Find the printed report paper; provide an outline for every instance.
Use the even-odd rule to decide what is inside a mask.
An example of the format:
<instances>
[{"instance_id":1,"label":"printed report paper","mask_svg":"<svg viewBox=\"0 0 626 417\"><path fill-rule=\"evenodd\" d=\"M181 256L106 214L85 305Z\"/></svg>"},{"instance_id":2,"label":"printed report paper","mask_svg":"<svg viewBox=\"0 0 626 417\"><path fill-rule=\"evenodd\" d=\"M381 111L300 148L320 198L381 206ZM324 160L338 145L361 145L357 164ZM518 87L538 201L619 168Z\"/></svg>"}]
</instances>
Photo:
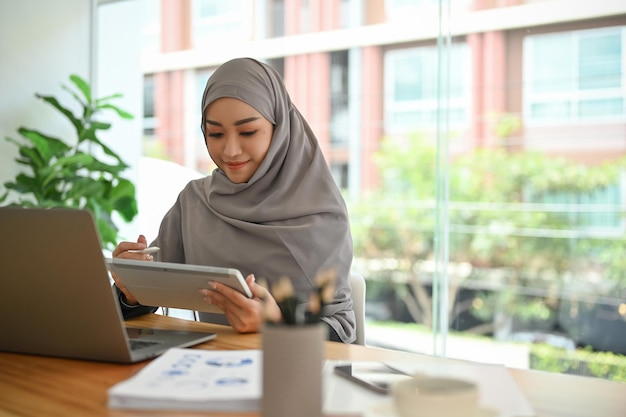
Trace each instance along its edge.
<instances>
[{"instance_id":1,"label":"printed report paper","mask_svg":"<svg viewBox=\"0 0 626 417\"><path fill-rule=\"evenodd\" d=\"M155 359L134 376L110 388L108 392L108 406L112 408L141 409L235 411L257 411L259 407L262 390L262 352L258 350L219 350L215 351L180 348L173 348Z\"/></svg>"}]
</instances>

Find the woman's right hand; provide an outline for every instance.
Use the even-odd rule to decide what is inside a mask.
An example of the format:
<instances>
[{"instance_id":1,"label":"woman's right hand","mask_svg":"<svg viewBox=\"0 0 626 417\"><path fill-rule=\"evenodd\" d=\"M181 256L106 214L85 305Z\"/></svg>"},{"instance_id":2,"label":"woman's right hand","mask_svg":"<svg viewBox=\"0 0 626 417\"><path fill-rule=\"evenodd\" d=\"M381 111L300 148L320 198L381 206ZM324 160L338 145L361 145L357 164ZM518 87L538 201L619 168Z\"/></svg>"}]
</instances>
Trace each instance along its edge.
<instances>
[{"instance_id":1,"label":"woman's right hand","mask_svg":"<svg viewBox=\"0 0 626 417\"><path fill-rule=\"evenodd\" d=\"M150 254L129 253L128 250L139 250L147 248L147 241L144 235L140 235L136 242L125 241L118 244L118 245L114 250L112 256L116 258L132 259L141 260L152 261L154 257ZM137 300L113 271L110 272L117 288L121 290L124 295L127 304L131 305L135 305L139 304Z\"/></svg>"}]
</instances>

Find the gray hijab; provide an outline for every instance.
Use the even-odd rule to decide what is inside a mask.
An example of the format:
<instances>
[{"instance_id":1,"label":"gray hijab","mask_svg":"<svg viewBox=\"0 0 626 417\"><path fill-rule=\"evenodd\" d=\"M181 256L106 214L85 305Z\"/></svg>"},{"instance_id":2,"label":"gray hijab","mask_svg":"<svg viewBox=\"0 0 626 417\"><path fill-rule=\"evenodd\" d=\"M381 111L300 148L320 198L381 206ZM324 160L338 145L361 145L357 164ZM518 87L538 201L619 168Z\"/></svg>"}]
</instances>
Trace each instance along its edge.
<instances>
[{"instance_id":1,"label":"gray hijab","mask_svg":"<svg viewBox=\"0 0 626 417\"><path fill-rule=\"evenodd\" d=\"M338 270L337 290L334 303L325 308L325 319L338 333L342 340L351 341L354 337L354 317L348 279L353 251L348 216L344 200L331 174L314 133L291 100L279 74L270 66L249 58L240 58L226 62L215 71L208 81L202 99L202 132L205 125L204 114L209 104L218 98L227 97L239 99L253 107L275 126L268 153L256 172L247 183L235 184L218 168L202 183L204 199L215 219L211 227L219 229L219 253L226 257L230 252L230 266L238 267L245 274L251 272L271 283L283 275L290 277L297 292L309 292L313 286L316 274L331 268Z\"/></svg>"}]
</instances>

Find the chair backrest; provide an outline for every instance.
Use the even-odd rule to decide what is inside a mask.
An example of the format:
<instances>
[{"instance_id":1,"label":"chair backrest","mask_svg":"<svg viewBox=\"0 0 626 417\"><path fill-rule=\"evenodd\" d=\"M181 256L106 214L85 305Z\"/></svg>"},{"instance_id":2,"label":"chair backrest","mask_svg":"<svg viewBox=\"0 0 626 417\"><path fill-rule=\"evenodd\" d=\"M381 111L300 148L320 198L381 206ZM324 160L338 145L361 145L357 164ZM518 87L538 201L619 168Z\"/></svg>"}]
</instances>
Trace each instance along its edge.
<instances>
[{"instance_id":1,"label":"chair backrest","mask_svg":"<svg viewBox=\"0 0 626 417\"><path fill-rule=\"evenodd\" d=\"M353 304L353 308L356 318L356 335L357 337L355 343L361 345L365 345L365 306L366 284L363 276L355 272L351 272L350 277L350 281Z\"/></svg>"}]
</instances>

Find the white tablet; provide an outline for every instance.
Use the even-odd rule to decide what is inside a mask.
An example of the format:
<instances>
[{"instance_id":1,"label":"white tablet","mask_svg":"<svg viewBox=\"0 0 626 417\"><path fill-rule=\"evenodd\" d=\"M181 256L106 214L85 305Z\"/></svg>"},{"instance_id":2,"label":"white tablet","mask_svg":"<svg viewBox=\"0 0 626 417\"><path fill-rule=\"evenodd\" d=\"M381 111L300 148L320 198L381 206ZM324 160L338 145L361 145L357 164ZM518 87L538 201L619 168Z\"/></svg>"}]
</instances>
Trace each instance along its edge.
<instances>
[{"instance_id":1,"label":"white tablet","mask_svg":"<svg viewBox=\"0 0 626 417\"><path fill-rule=\"evenodd\" d=\"M149 261L112 258L106 258L107 264L142 305L185 309L215 313L223 313L219 308L204 301L198 289L209 289L208 282L215 281L229 286L244 294L247 298L252 298L252 293L239 270L231 268Z\"/></svg>"}]
</instances>

